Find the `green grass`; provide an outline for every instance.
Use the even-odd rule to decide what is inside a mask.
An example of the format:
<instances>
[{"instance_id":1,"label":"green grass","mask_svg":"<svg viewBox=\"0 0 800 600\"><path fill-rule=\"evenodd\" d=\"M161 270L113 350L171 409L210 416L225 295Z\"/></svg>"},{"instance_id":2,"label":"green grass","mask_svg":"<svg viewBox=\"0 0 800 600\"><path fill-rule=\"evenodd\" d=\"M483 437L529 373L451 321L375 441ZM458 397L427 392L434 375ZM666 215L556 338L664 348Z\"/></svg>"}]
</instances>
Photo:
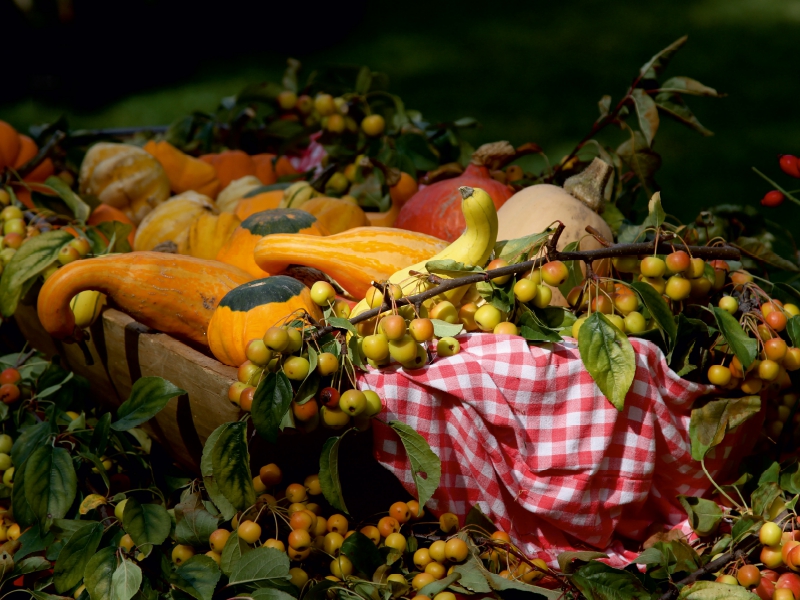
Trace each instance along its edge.
<instances>
[{"instance_id":1,"label":"green grass","mask_svg":"<svg viewBox=\"0 0 800 600\"><path fill-rule=\"evenodd\" d=\"M302 57L306 70L329 63L365 64L390 76L393 91L431 120L449 120L462 116L476 116L483 128L470 133L473 143L503 139L518 144L532 140L545 148L551 159L559 160L586 131L597 116L597 100L606 92L617 100L644 61L679 36L689 33L689 42L669 67L667 75L687 75L728 94L724 99L689 98L689 102L701 122L717 135L706 139L665 119L656 139L656 147L665 163L658 177L666 210L687 220L703 207L724 202L756 204L769 187L749 170L754 164L790 188L799 187L776 169L778 153L800 153L800 124L797 38L800 31L800 0L665 0L610 2L583 0L564 3L508 2L496 7L489 3L435 3L410 0L394 6L389 16L373 6L353 33L337 46ZM165 89L147 90L87 115L33 100L0 107L0 117L20 127L50 120L65 112L75 127L114 127L166 123L194 109L212 110L222 96L234 94L247 83L280 76L286 57L265 54L249 56L227 64L212 63ZM772 217L800 233L800 208L792 205L773 210ZM618 143L624 139L618 130L604 138Z\"/></svg>"}]
</instances>

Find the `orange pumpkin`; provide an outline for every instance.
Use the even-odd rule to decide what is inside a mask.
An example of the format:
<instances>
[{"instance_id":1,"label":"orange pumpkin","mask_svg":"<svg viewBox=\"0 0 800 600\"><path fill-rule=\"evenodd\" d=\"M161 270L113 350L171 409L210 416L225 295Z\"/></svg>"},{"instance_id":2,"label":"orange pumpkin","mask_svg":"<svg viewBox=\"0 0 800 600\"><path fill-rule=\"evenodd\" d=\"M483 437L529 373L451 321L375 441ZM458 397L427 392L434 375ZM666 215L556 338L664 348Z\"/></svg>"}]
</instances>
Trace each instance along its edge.
<instances>
[{"instance_id":1,"label":"orange pumpkin","mask_svg":"<svg viewBox=\"0 0 800 600\"><path fill-rule=\"evenodd\" d=\"M136 233L136 226L122 211L109 205L101 203L93 210L87 222L88 225L98 225L105 222L117 221L126 224L131 225L132 229L128 236L128 241L131 247L133 247Z\"/></svg>"},{"instance_id":2,"label":"orange pumpkin","mask_svg":"<svg viewBox=\"0 0 800 600\"><path fill-rule=\"evenodd\" d=\"M7 167L18 169L30 160L35 157L39 150L37 144L27 135L17 133L8 123L0 121L0 172ZM28 182L42 182L48 177L54 174L54 167L51 159L46 158L31 172L23 178Z\"/></svg>"},{"instance_id":3,"label":"orange pumpkin","mask_svg":"<svg viewBox=\"0 0 800 600\"><path fill-rule=\"evenodd\" d=\"M365 213L356 203L341 199L327 197L311 198L303 203L301 209L317 217L320 223L328 230L329 234L334 234L358 227L367 226L371 224Z\"/></svg>"},{"instance_id":4,"label":"orange pumpkin","mask_svg":"<svg viewBox=\"0 0 800 600\"><path fill-rule=\"evenodd\" d=\"M0 171L10 166L13 167L21 147L21 141L19 136L15 129L9 124L0 120Z\"/></svg>"},{"instance_id":5,"label":"orange pumpkin","mask_svg":"<svg viewBox=\"0 0 800 600\"><path fill-rule=\"evenodd\" d=\"M274 209L257 213L244 220L231 236L216 256L216 260L236 266L257 277L264 277L270 274L259 267L255 264L254 253L255 246L263 238L272 234L285 233L289 234L300 233L316 236L322 236L327 235L327 231L318 223L316 217L304 211L296 209Z\"/></svg>"},{"instance_id":6,"label":"orange pumpkin","mask_svg":"<svg viewBox=\"0 0 800 600\"><path fill-rule=\"evenodd\" d=\"M287 156L280 156L275 162L275 172L278 177L285 177L300 174L294 167Z\"/></svg>"},{"instance_id":7,"label":"orange pumpkin","mask_svg":"<svg viewBox=\"0 0 800 600\"><path fill-rule=\"evenodd\" d=\"M170 182L170 186L173 193L178 194L188 191L195 191L211 198L215 198L220 189L220 184L214 166L182 152L167 142L151 140L142 148L156 158L164 169Z\"/></svg>"},{"instance_id":8,"label":"orange pumpkin","mask_svg":"<svg viewBox=\"0 0 800 600\"><path fill-rule=\"evenodd\" d=\"M272 186L266 186L271 189L258 188L251 191L238 201L233 212L239 219L244 220L250 216L259 212L278 208L284 196L284 190L287 184L275 184Z\"/></svg>"},{"instance_id":9,"label":"orange pumpkin","mask_svg":"<svg viewBox=\"0 0 800 600\"><path fill-rule=\"evenodd\" d=\"M215 166L222 190L233 181L249 175L253 175L259 178L263 184L268 185L277 182L277 175L272 164L275 155L266 154L251 156L240 150L230 150L215 154L200 155L200 160Z\"/></svg>"}]
</instances>

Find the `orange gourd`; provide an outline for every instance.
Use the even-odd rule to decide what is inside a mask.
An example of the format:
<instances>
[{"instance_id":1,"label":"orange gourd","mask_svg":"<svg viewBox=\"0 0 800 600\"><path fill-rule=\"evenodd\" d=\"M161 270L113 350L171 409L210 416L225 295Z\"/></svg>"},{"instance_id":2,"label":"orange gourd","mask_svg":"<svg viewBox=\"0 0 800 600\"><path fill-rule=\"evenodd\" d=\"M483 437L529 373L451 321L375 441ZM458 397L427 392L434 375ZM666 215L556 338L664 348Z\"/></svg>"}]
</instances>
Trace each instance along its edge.
<instances>
[{"instance_id":1,"label":"orange gourd","mask_svg":"<svg viewBox=\"0 0 800 600\"><path fill-rule=\"evenodd\" d=\"M14 166L16 158L20 151L21 141L17 132L11 125L4 121L0 121L0 171L10 166Z\"/></svg>"},{"instance_id":2,"label":"orange gourd","mask_svg":"<svg viewBox=\"0 0 800 600\"><path fill-rule=\"evenodd\" d=\"M208 335L209 347L214 355L220 362L236 367L247 359L245 352L250 339L262 338L267 329L273 326L281 325L304 312L309 314L316 320L322 320L322 314L319 308L311 299L309 289L302 283L295 279L285 276L273 276L243 284L227 293L218 305L208 326Z\"/></svg>"},{"instance_id":3,"label":"orange gourd","mask_svg":"<svg viewBox=\"0 0 800 600\"><path fill-rule=\"evenodd\" d=\"M301 205L301 209L315 216L330 234L334 234L358 227L367 226L371 224L366 214L356 203L341 199L325 197L308 199Z\"/></svg>"},{"instance_id":4,"label":"orange gourd","mask_svg":"<svg viewBox=\"0 0 800 600\"><path fill-rule=\"evenodd\" d=\"M258 267L254 259L254 248L261 239L276 234L309 234L303 237L317 237L327 235L327 231L318 223L316 217L304 211L296 209L274 209L257 213L242 221L241 225L237 228L217 255L216 260L237 266L256 277L265 277L271 273Z\"/></svg>"},{"instance_id":5,"label":"orange gourd","mask_svg":"<svg viewBox=\"0 0 800 600\"><path fill-rule=\"evenodd\" d=\"M386 212L366 212L365 214L368 221L369 225L377 227L393 227L395 224L400 211L398 204L393 201L391 207Z\"/></svg>"},{"instance_id":6,"label":"orange gourd","mask_svg":"<svg viewBox=\"0 0 800 600\"><path fill-rule=\"evenodd\" d=\"M465 227L465 222L461 207L462 197L458 190L462 186L484 189L491 197L497 210L515 193L512 188L491 178L488 167L477 164L470 164L461 176L437 182L416 193L401 209L395 223L395 227L428 234L452 242L461 235Z\"/></svg>"},{"instance_id":7,"label":"orange gourd","mask_svg":"<svg viewBox=\"0 0 800 600\"><path fill-rule=\"evenodd\" d=\"M178 194L188 191L195 191L211 198L215 197L221 188L215 168L207 163L184 153L166 141L158 141L150 140L144 145L143 149L156 158L164 169L170 182L170 187L173 193Z\"/></svg>"},{"instance_id":8,"label":"orange gourd","mask_svg":"<svg viewBox=\"0 0 800 600\"><path fill-rule=\"evenodd\" d=\"M18 169L36 155L39 149L36 143L29 137L23 134L19 134L10 124L0 120L0 173L7 167ZM50 158L46 158L31 172L24 177L25 182L42 182L54 173L54 166Z\"/></svg>"},{"instance_id":9,"label":"orange gourd","mask_svg":"<svg viewBox=\"0 0 800 600\"><path fill-rule=\"evenodd\" d=\"M277 177L287 177L293 175L298 175L299 173L294 167L287 156L280 156L275 162L275 172Z\"/></svg>"},{"instance_id":10,"label":"orange gourd","mask_svg":"<svg viewBox=\"0 0 800 600\"><path fill-rule=\"evenodd\" d=\"M107 204L99 204L92 212L87 221L87 225L98 225L105 222L117 221L126 224L131 225L132 229L127 238L131 247L133 247L136 233L136 225L121 211Z\"/></svg>"},{"instance_id":11,"label":"orange gourd","mask_svg":"<svg viewBox=\"0 0 800 600\"><path fill-rule=\"evenodd\" d=\"M251 158L255 167L255 172L253 173L265 186L277 182L278 175L276 174L274 165L275 155L266 153L264 154L252 155Z\"/></svg>"},{"instance_id":12,"label":"orange gourd","mask_svg":"<svg viewBox=\"0 0 800 600\"><path fill-rule=\"evenodd\" d=\"M278 189L256 193L252 196L247 195L238 201L234 213L239 219L244 220L256 213L264 211L278 208L284 196L284 191L282 187ZM259 190L253 190L254 193Z\"/></svg>"},{"instance_id":13,"label":"orange gourd","mask_svg":"<svg viewBox=\"0 0 800 600\"><path fill-rule=\"evenodd\" d=\"M77 293L88 290L100 291L110 297L119 308L144 325L190 342L207 345L206 331L216 306L229 291L251 280L250 275L231 265L185 256L155 252L130 252L75 261L59 269L44 282L38 297L38 316L45 330L55 338L70 340L81 339L82 333L76 329L74 317L70 308L70 301Z\"/></svg>"},{"instance_id":14,"label":"orange gourd","mask_svg":"<svg viewBox=\"0 0 800 600\"><path fill-rule=\"evenodd\" d=\"M289 235L276 234L265 237L256 245L254 253L255 261L260 268L273 273L281 272L290 264L297 264L315 268L327 274L343 287L348 293L357 298L363 298L373 281L387 280L394 273L431 257L443 250L448 244L441 240L424 234L391 228L361 227L325 237L318 237L297 234Z\"/></svg>"},{"instance_id":15,"label":"orange gourd","mask_svg":"<svg viewBox=\"0 0 800 600\"><path fill-rule=\"evenodd\" d=\"M276 182L278 176L272 164L275 155L266 154L251 156L240 150L229 150L216 154L209 154L200 156L200 160L214 166L222 189L233 181L249 175L253 175L259 178L265 186Z\"/></svg>"}]
</instances>

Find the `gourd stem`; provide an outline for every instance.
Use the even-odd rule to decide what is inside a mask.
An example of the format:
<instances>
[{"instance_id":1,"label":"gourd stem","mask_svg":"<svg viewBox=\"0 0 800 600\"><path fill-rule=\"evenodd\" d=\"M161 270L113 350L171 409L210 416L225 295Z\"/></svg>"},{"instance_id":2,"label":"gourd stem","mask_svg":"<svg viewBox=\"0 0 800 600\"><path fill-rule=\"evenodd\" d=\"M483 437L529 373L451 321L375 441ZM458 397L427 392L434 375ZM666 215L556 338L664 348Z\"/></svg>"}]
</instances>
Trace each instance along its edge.
<instances>
[{"instance_id":1,"label":"gourd stem","mask_svg":"<svg viewBox=\"0 0 800 600\"><path fill-rule=\"evenodd\" d=\"M556 250L556 243L565 227L560 221L557 227L546 246L546 256L479 273L472 273L461 277L443 280L432 273L423 281L437 285L421 293L394 300L394 307L409 305L418 306L424 301L450 290L475 283L487 282L498 277L516 274L541 267L545 263L555 260L568 261L592 261L601 259L649 254L654 252L667 254L675 250L675 246L683 246L693 257L708 260L738 260L742 257L738 248L727 246L689 246L682 242L667 241L663 238L658 242L644 242L628 244L612 244L607 247L594 250L566 252ZM385 301L381 306L364 312L350 319L351 324L360 323L392 309L392 305ZM337 330L332 326L328 325L316 331L310 338L314 339Z\"/></svg>"}]
</instances>

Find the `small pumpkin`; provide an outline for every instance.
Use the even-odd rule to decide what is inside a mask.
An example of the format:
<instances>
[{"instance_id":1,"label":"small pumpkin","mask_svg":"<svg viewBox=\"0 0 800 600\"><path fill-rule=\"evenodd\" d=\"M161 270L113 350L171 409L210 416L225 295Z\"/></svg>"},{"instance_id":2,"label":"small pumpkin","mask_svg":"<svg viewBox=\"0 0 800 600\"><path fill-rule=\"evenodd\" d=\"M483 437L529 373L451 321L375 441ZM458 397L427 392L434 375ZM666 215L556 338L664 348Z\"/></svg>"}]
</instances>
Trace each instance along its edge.
<instances>
[{"instance_id":1,"label":"small pumpkin","mask_svg":"<svg viewBox=\"0 0 800 600\"><path fill-rule=\"evenodd\" d=\"M214 261L219 251L241 222L236 216L230 213L223 213L216 215L209 212L205 212L193 221L183 245L178 248L179 253Z\"/></svg>"},{"instance_id":2,"label":"small pumpkin","mask_svg":"<svg viewBox=\"0 0 800 600\"><path fill-rule=\"evenodd\" d=\"M233 366L238 366L246 360L246 347L250 340L261 338L269 327L283 324L302 311L308 312L315 320L322 320L321 310L311 299L309 289L299 281L287 276L272 276L247 283L233 289L224 296L215 310L208 327L208 343L213 354L222 363Z\"/></svg>"},{"instance_id":3,"label":"small pumpkin","mask_svg":"<svg viewBox=\"0 0 800 600\"><path fill-rule=\"evenodd\" d=\"M19 133L8 123L0 120L0 173L7 167L18 169L31 159L35 157L39 150L38 146L29 136ZM25 182L42 182L48 177L54 174L54 166L50 158L46 158L31 172L24 177Z\"/></svg>"},{"instance_id":4,"label":"small pumpkin","mask_svg":"<svg viewBox=\"0 0 800 600\"><path fill-rule=\"evenodd\" d=\"M257 213L242 221L241 225L232 234L217 255L216 260L238 267L256 277L264 277L270 274L257 266L254 257L254 250L257 243L263 238L272 234L292 234L299 233L314 236L325 236L328 232L321 226L313 215L304 211L295 209L274 209Z\"/></svg>"},{"instance_id":5,"label":"small pumpkin","mask_svg":"<svg viewBox=\"0 0 800 600\"><path fill-rule=\"evenodd\" d=\"M217 154L201 155L199 159L214 166L222 188L226 187L233 181L249 175L257 177L265 186L276 182L278 177L273 166L274 154L264 154L251 156L240 150L228 150Z\"/></svg>"},{"instance_id":6,"label":"small pumpkin","mask_svg":"<svg viewBox=\"0 0 800 600\"><path fill-rule=\"evenodd\" d=\"M251 190L238 201L233 212L239 218L243 220L256 213L272 209L279 208L284 195L284 190L290 185L282 183L259 187Z\"/></svg>"},{"instance_id":7,"label":"small pumpkin","mask_svg":"<svg viewBox=\"0 0 800 600\"><path fill-rule=\"evenodd\" d=\"M9 166L13 167L21 147L21 141L19 135L13 127L5 121L0 121L0 172Z\"/></svg>"},{"instance_id":8,"label":"small pumpkin","mask_svg":"<svg viewBox=\"0 0 800 600\"><path fill-rule=\"evenodd\" d=\"M222 212L226 212L233 213L239 200L253 190L262 186L261 181L253 175L248 175L233 181L220 192L215 199L218 209Z\"/></svg>"},{"instance_id":9,"label":"small pumpkin","mask_svg":"<svg viewBox=\"0 0 800 600\"><path fill-rule=\"evenodd\" d=\"M325 197L308 199L302 206L302 210L314 215L330 234L334 234L358 227L367 226L371 224L366 214L356 203L341 199Z\"/></svg>"},{"instance_id":10,"label":"small pumpkin","mask_svg":"<svg viewBox=\"0 0 800 600\"><path fill-rule=\"evenodd\" d=\"M207 163L184 153L166 141L158 141L150 140L144 145L143 149L155 157L163 167L169 179L172 192L178 194L191 190L212 198L216 197L220 187L215 168Z\"/></svg>"},{"instance_id":11,"label":"small pumpkin","mask_svg":"<svg viewBox=\"0 0 800 600\"><path fill-rule=\"evenodd\" d=\"M94 195L102 202L119 209L137 224L154 208L168 199L170 192L170 182L164 169L154 157L140 148L132 145L101 142L91 147L86 154L81 166L79 178L79 189L82 194Z\"/></svg>"},{"instance_id":12,"label":"small pumpkin","mask_svg":"<svg viewBox=\"0 0 800 600\"><path fill-rule=\"evenodd\" d=\"M151 250L161 243L172 241L179 249L186 243L192 223L204 214L217 212L213 202L209 197L191 191L187 191L174 197L160 205L145 217L138 228L134 242L134 250L141 251Z\"/></svg>"},{"instance_id":13,"label":"small pumpkin","mask_svg":"<svg viewBox=\"0 0 800 600\"><path fill-rule=\"evenodd\" d=\"M131 226L132 228L127 239L132 249L133 247L137 229L135 224L121 211L107 204L99 204L91 213L87 222L88 225L98 225L105 222L117 221Z\"/></svg>"}]
</instances>

